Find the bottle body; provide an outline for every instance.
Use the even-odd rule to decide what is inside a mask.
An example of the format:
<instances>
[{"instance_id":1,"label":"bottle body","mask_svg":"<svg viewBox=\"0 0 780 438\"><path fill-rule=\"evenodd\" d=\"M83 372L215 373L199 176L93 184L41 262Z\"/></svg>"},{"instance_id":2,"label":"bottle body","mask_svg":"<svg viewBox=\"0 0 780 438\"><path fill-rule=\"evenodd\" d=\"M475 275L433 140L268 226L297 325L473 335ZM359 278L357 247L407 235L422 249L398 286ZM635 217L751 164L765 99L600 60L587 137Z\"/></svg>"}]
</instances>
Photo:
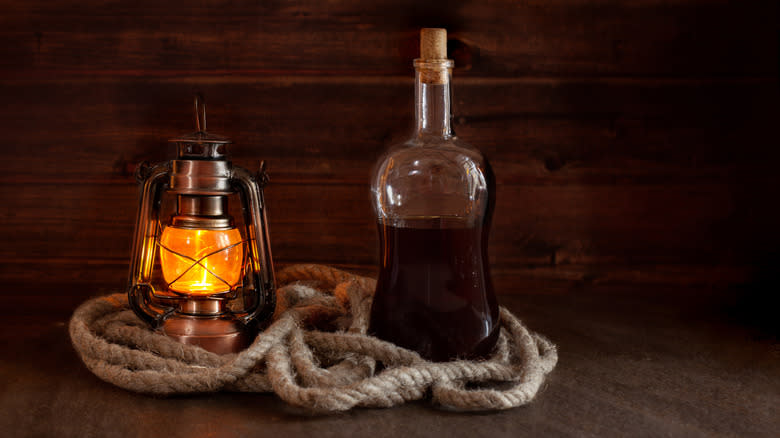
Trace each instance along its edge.
<instances>
[{"instance_id":1,"label":"bottle body","mask_svg":"<svg viewBox=\"0 0 780 438\"><path fill-rule=\"evenodd\" d=\"M445 138L423 136L391 149L379 160L372 183L372 189L380 239L380 271L372 307L370 330L377 337L416 351L428 360L443 361L459 358L469 359L485 357L490 353L498 337L499 325L499 312L490 276L487 247L493 205L494 182L491 168L480 152L452 136Z\"/></svg>"}]
</instances>

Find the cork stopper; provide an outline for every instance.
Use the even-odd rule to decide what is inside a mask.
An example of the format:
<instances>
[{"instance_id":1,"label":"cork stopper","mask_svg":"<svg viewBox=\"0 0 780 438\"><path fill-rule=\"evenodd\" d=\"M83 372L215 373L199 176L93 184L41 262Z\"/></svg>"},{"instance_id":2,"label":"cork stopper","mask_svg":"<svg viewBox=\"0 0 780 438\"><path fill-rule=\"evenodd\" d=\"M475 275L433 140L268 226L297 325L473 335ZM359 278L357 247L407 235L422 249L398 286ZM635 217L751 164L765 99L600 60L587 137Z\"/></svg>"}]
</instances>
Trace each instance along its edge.
<instances>
[{"instance_id":1,"label":"cork stopper","mask_svg":"<svg viewBox=\"0 0 780 438\"><path fill-rule=\"evenodd\" d=\"M446 29L438 28L422 28L420 34L420 58L424 60L430 60L447 59L447 33Z\"/></svg>"},{"instance_id":2,"label":"cork stopper","mask_svg":"<svg viewBox=\"0 0 780 438\"><path fill-rule=\"evenodd\" d=\"M422 82L430 84L446 84L449 80L449 70L452 66L452 62L447 60L447 33L446 29L440 28L422 28L420 32L420 58L414 62L420 73L420 77Z\"/></svg>"}]
</instances>

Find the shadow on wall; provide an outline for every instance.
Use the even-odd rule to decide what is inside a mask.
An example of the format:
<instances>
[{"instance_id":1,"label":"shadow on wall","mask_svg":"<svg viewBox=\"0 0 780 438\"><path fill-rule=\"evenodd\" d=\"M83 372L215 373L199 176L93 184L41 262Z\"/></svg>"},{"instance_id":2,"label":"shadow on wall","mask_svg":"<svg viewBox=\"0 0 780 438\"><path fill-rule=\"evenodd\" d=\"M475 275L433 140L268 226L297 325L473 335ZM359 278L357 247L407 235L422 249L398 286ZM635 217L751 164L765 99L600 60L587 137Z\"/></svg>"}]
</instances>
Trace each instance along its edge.
<instances>
[{"instance_id":1,"label":"shadow on wall","mask_svg":"<svg viewBox=\"0 0 780 438\"><path fill-rule=\"evenodd\" d=\"M780 280L777 274L777 267L780 263L780 252L776 251L768 255L755 265L756 271L749 282L732 287L731 290L734 294L734 301L724 310L727 315L742 325L758 330L761 334L776 339L780 339L780 319L777 314L777 310L780 306Z\"/></svg>"}]
</instances>

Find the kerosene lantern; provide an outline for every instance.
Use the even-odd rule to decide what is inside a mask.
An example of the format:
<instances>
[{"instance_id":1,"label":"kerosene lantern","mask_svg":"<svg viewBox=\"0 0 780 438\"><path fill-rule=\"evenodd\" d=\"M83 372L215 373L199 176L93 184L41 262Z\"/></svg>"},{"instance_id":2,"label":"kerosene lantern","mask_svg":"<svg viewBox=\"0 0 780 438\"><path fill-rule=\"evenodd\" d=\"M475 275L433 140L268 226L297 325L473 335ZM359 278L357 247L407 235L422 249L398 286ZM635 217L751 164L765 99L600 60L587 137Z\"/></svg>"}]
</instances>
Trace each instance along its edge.
<instances>
[{"instance_id":1,"label":"kerosene lantern","mask_svg":"<svg viewBox=\"0 0 780 438\"><path fill-rule=\"evenodd\" d=\"M263 194L263 188L267 180L264 163L256 174L233 164L226 157L226 146L231 143L229 139L206 132L205 104L202 98L195 97L196 132L170 140L178 149L177 159L153 165L142 163L138 168L137 177L141 185L141 192L131 256L128 295L130 306L138 316L160 332L183 343L198 345L207 350L220 354L240 351L252 341L259 325L270 318L275 308L275 283ZM238 196L242 207L243 224L237 227L228 209L228 199ZM175 196L175 211L168 220L160 217L164 198L171 204ZM158 259L160 274L156 269Z\"/></svg>"}]
</instances>

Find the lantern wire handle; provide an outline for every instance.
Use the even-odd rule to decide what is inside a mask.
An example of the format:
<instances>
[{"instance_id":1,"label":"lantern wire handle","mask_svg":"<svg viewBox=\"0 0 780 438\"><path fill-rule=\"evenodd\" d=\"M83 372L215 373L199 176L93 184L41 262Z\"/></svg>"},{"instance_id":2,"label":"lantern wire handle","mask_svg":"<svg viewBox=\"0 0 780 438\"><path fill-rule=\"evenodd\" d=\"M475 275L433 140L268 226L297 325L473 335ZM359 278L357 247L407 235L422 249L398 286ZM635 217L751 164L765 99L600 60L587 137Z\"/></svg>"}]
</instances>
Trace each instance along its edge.
<instances>
[{"instance_id":1,"label":"lantern wire handle","mask_svg":"<svg viewBox=\"0 0 780 438\"><path fill-rule=\"evenodd\" d=\"M204 97L199 93L197 93L194 100L195 112L196 132L204 132L207 130L206 119L206 105Z\"/></svg>"}]
</instances>

